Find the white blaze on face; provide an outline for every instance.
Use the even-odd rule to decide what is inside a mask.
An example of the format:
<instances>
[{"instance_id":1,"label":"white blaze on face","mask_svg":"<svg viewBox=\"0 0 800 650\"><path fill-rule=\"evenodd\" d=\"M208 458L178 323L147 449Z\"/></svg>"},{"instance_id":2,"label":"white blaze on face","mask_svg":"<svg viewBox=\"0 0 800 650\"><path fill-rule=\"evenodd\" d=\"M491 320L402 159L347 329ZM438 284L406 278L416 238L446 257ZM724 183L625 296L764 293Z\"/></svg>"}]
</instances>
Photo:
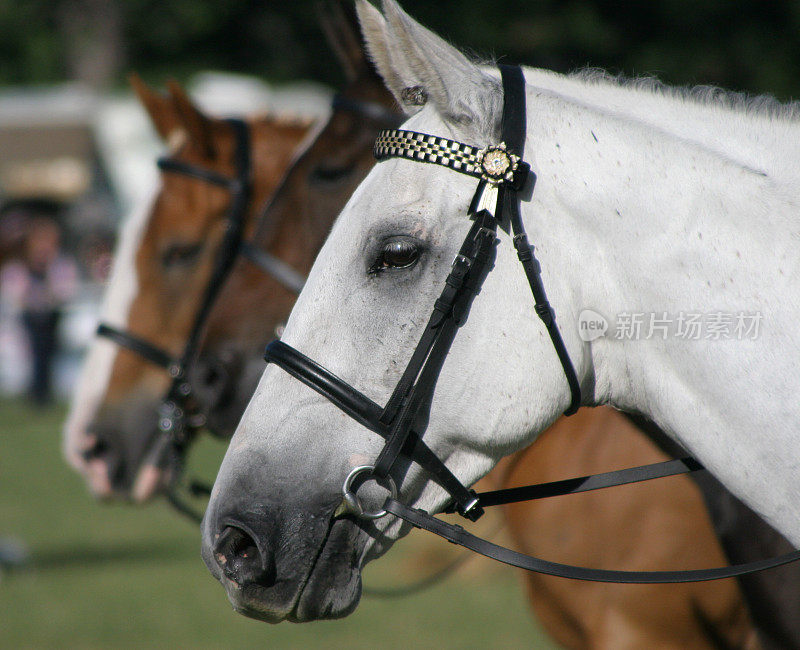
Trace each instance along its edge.
<instances>
[{"instance_id":1,"label":"white blaze on face","mask_svg":"<svg viewBox=\"0 0 800 650\"><path fill-rule=\"evenodd\" d=\"M74 468L87 476L95 492L99 494L105 493L108 481L101 463L87 463L81 454L92 446L93 440L87 430L104 399L119 346L107 339L96 337L86 356L71 403L70 412L66 421L63 434L63 448L66 459ZM111 275L105 293L100 313L100 320L116 327L126 329L130 308L138 292L138 285L135 261L151 213L156 192L130 213L123 226L114 259Z\"/></svg>"}]
</instances>

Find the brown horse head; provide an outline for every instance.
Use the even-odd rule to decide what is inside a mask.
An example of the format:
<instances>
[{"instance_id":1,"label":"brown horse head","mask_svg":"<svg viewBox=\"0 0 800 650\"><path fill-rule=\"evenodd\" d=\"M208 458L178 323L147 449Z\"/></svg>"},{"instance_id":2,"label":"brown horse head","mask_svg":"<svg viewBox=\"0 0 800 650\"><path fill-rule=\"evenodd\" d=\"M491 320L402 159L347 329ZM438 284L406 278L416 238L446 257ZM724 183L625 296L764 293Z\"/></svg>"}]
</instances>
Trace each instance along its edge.
<instances>
[{"instance_id":1,"label":"brown horse head","mask_svg":"<svg viewBox=\"0 0 800 650\"><path fill-rule=\"evenodd\" d=\"M160 349L173 359L180 358L217 264L232 208L232 189L167 168L162 172L160 188L148 208L128 219L121 236L104 307L103 320ZM93 492L99 496L131 495L139 501L151 496L177 473L177 458L160 468L152 467L153 459L159 458L158 408L172 380L164 369L135 352L98 339L89 353L65 430L66 455L72 464L85 474ZM131 83L161 138L168 144L170 160L226 178L236 178L236 136L231 123L208 116L198 109L177 83L170 82L168 96L152 91L134 76ZM245 238L252 232L256 209L274 191L310 124L274 118L248 119L252 184L247 210L243 213ZM206 346L212 350L225 330L219 327ZM233 332L237 314L229 313L228 321ZM189 383L203 380L195 374ZM205 386L195 387L201 396Z\"/></svg>"},{"instance_id":2,"label":"brown horse head","mask_svg":"<svg viewBox=\"0 0 800 650\"><path fill-rule=\"evenodd\" d=\"M330 117L318 135L298 157L263 212L254 236L254 244L278 258L303 275L308 272L336 217L357 186L373 166L372 146L379 130L398 123L401 116L395 110L395 102L383 84L363 50L354 12L337 2L321 7L321 20L327 37L347 76L347 86L336 96ZM229 339L229 346L236 349L236 356L242 360L238 367L252 366L252 372L240 372L237 393L239 406L224 414L232 432L263 371L263 347L289 315L295 297L274 279L246 260L240 260L213 311L208 326L209 337L222 338L230 333L229 313L241 314L236 323L237 334Z\"/></svg>"},{"instance_id":3,"label":"brown horse head","mask_svg":"<svg viewBox=\"0 0 800 650\"><path fill-rule=\"evenodd\" d=\"M373 144L380 130L394 127L401 121L395 102L364 53L353 19L348 20L337 10L328 15L328 36L340 43L334 49L345 61L344 66L350 73L348 85L335 99L331 117L312 144L298 157L264 212L255 235L255 242L304 274L309 271L336 218L356 188L374 165ZM255 617L264 617L258 598L287 567L260 562L267 555L259 544L270 536L268 519L254 509L243 515L244 507L232 493L230 499L213 497L205 516L203 558L210 570L226 587L230 599L237 610ZM247 301L254 305L240 322L240 326L249 328L259 359L266 339L272 336L258 316L260 309L255 301L261 287L259 304L267 304L271 297L267 283L259 284L248 275L259 272L251 268L234 274L225 294L216 306L211 327L240 301ZM335 595L323 605L332 617L345 615L348 605L334 600ZM249 400L260 376L259 371L242 390ZM289 601L296 595L278 585L279 597ZM290 564L298 557L289 551L281 561ZM253 457L254 466L264 460ZM235 438L230 448L235 451L237 443ZM241 484L242 493L250 488ZM287 502L294 497L285 494Z\"/></svg>"}]
</instances>

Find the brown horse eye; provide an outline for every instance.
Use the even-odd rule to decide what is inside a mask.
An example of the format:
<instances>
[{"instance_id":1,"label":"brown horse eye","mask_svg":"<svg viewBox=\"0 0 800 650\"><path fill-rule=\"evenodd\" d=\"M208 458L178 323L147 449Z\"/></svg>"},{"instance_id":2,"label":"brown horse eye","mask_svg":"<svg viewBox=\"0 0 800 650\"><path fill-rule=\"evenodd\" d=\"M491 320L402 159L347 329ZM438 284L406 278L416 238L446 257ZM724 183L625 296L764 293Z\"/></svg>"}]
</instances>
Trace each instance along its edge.
<instances>
[{"instance_id":1,"label":"brown horse eye","mask_svg":"<svg viewBox=\"0 0 800 650\"><path fill-rule=\"evenodd\" d=\"M379 258L373 268L374 272L384 269L401 269L413 266L417 261L419 257L419 248L414 242L404 238L397 238L385 242L381 250Z\"/></svg>"},{"instance_id":2,"label":"brown horse eye","mask_svg":"<svg viewBox=\"0 0 800 650\"><path fill-rule=\"evenodd\" d=\"M202 249L202 244L175 244L168 247L162 256L162 263L164 267L168 268L180 265L186 265L194 262L197 258Z\"/></svg>"},{"instance_id":3,"label":"brown horse eye","mask_svg":"<svg viewBox=\"0 0 800 650\"><path fill-rule=\"evenodd\" d=\"M342 166L327 165L323 163L313 169L309 176L312 183L325 184L336 183L349 177L355 169L355 165L351 164Z\"/></svg>"}]
</instances>

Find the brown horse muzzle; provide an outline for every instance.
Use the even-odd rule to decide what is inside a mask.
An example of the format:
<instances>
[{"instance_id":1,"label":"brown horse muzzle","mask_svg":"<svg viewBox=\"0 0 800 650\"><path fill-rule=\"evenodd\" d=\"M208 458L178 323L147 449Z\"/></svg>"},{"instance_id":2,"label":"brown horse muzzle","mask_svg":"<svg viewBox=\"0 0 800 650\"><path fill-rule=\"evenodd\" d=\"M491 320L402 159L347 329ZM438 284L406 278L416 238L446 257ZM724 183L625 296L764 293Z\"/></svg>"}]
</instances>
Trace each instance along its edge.
<instances>
[{"instance_id":1,"label":"brown horse muzzle","mask_svg":"<svg viewBox=\"0 0 800 650\"><path fill-rule=\"evenodd\" d=\"M98 497L108 499L112 498L144 502L167 489L170 484L179 474L181 462L180 454L169 446L169 441L159 431L155 404L146 399L133 407L103 407L87 429L94 443L82 454L88 470L86 474L90 489Z\"/></svg>"}]
</instances>

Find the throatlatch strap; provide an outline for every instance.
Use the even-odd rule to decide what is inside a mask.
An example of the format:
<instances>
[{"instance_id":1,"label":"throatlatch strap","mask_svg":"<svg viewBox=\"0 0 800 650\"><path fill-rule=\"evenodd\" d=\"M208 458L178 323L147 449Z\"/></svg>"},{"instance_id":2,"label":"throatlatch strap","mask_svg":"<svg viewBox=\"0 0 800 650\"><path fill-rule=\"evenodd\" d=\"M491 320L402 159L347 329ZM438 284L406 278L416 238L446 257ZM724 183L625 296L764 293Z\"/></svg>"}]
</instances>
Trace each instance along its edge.
<instances>
[{"instance_id":1,"label":"throatlatch strap","mask_svg":"<svg viewBox=\"0 0 800 650\"><path fill-rule=\"evenodd\" d=\"M547 298L541 278L540 267L533 254L533 247L529 244L520 213L518 192L507 185L502 185L500 200L502 207L498 212L498 218L501 218L503 207L508 212L514 238L514 245L530 286L534 298L535 310L545 326L569 385L571 396L570 404L564 413L568 415L574 414L579 408L581 401L580 383L568 352L556 323L555 314ZM525 83L522 69L518 66L499 65L504 91L504 103L502 125L502 138L509 150L516 155L523 159L526 133L526 116Z\"/></svg>"}]
</instances>

